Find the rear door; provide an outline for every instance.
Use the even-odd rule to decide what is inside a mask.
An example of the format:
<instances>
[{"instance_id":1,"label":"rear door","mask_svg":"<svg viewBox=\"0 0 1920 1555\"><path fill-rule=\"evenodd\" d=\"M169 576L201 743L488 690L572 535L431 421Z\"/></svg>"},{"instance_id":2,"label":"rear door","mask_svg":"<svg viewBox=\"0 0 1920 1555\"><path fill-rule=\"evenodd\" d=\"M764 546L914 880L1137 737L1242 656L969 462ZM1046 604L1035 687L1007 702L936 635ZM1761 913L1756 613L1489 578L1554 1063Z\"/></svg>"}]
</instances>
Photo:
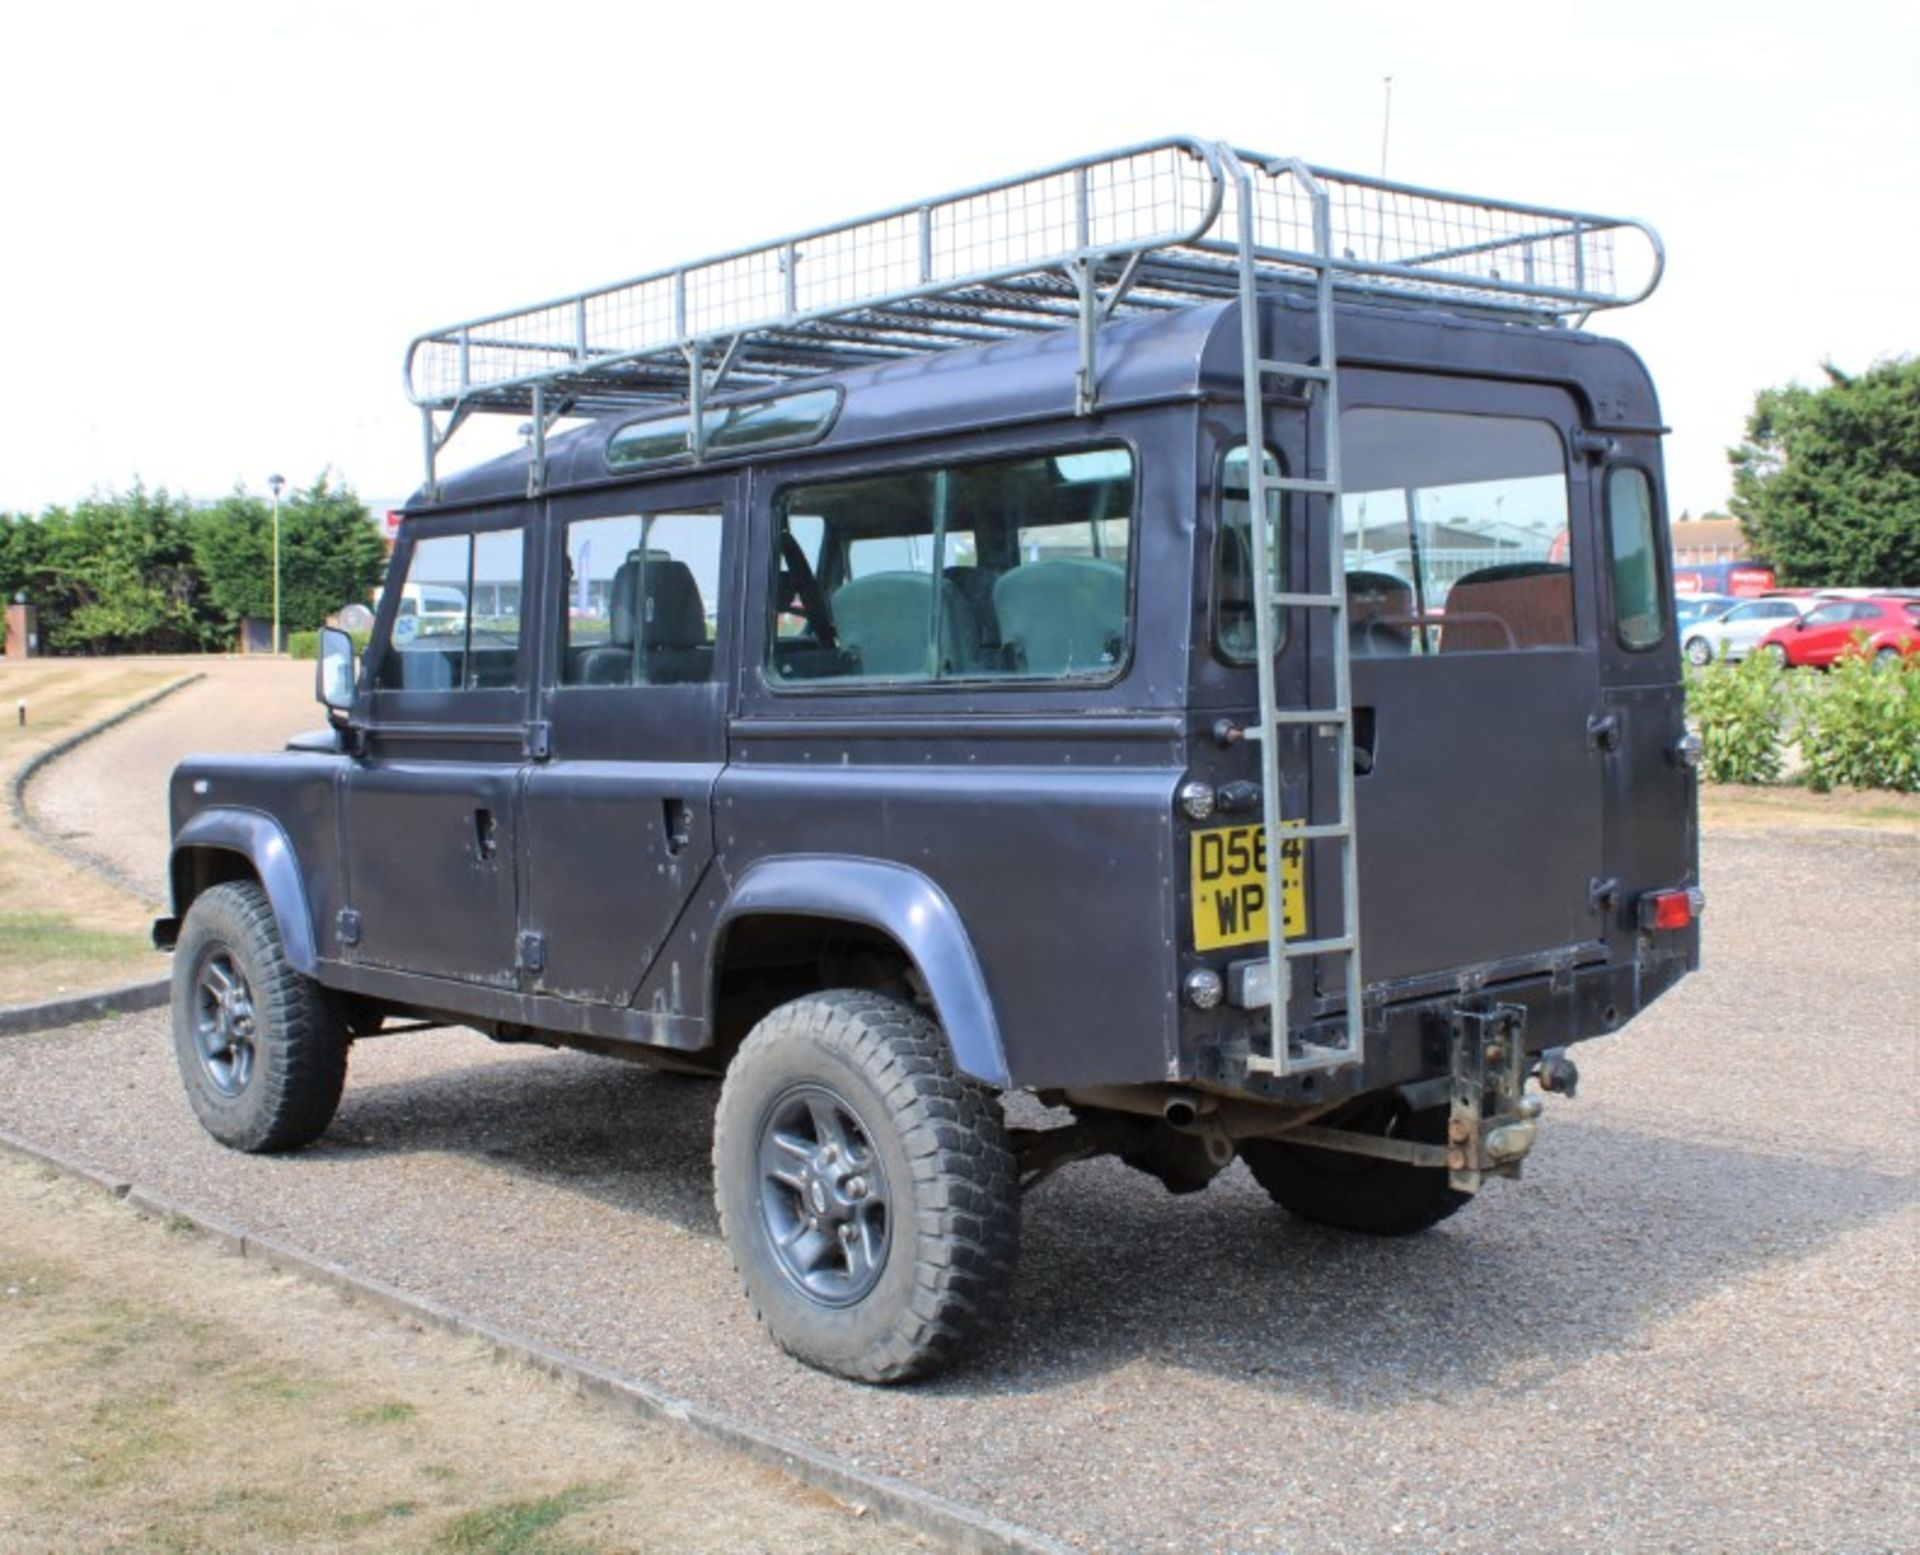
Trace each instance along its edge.
<instances>
[{"instance_id":1,"label":"rear door","mask_svg":"<svg viewBox=\"0 0 1920 1555\"><path fill-rule=\"evenodd\" d=\"M1342 375L1342 525L1352 611L1352 684L1361 770L1356 780L1364 972L1369 983L1556 954L1599 959L1606 925L1595 894L1602 871L1605 731L1600 691L1595 537L1586 461L1575 451L1581 416L1570 394L1545 386L1355 373Z\"/></svg>"},{"instance_id":2,"label":"rear door","mask_svg":"<svg viewBox=\"0 0 1920 1555\"><path fill-rule=\"evenodd\" d=\"M724 760L737 583L737 477L722 474L644 490L604 491L554 501L550 528L551 644L539 699L546 754L530 767L523 798L524 884L523 929L530 938L536 990L580 1002L625 1006L645 975L713 860L712 793Z\"/></svg>"}]
</instances>

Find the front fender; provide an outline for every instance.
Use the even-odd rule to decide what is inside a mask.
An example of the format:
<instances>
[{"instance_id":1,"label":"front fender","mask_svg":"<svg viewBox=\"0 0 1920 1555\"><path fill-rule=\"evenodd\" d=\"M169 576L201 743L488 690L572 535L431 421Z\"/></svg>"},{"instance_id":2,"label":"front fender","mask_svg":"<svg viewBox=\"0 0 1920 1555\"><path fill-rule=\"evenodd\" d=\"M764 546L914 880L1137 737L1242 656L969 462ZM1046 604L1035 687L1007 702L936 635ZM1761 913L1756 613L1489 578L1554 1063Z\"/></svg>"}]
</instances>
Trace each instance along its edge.
<instances>
[{"instance_id":1,"label":"front fender","mask_svg":"<svg viewBox=\"0 0 1920 1555\"><path fill-rule=\"evenodd\" d=\"M296 972L312 978L318 972L318 959L308 902L298 863L284 829L270 817L256 811L217 807L201 810L182 825L173 842L170 877L175 914L184 917L192 887L193 872L185 867L193 850L214 850L238 854L248 861L267 895L275 917L287 962Z\"/></svg>"},{"instance_id":2,"label":"front fender","mask_svg":"<svg viewBox=\"0 0 1920 1555\"><path fill-rule=\"evenodd\" d=\"M997 1088L1008 1085L1010 1077L992 1001L966 929L950 899L931 879L907 867L887 862L831 856L792 856L759 860L744 873L720 914L716 943L724 943L725 929L735 920L765 913L837 919L858 923L886 934L902 947L924 979L960 1072Z\"/></svg>"}]
</instances>

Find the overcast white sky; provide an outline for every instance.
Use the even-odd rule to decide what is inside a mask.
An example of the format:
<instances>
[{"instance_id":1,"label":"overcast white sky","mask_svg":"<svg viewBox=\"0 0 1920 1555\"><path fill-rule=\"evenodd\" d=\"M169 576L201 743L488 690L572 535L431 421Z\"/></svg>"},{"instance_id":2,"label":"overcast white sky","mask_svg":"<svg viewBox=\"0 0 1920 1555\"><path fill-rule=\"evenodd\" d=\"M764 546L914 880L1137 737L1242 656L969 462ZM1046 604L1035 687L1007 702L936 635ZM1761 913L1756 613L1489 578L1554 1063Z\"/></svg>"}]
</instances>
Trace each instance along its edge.
<instances>
[{"instance_id":1,"label":"overcast white sky","mask_svg":"<svg viewBox=\"0 0 1920 1555\"><path fill-rule=\"evenodd\" d=\"M1119 3L647 4L270 0L125 4L16 5L0 23L0 260L7 317L0 382L0 510L34 510L139 479L199 498L332 469L372 500L402 497L421 477L419 420L399 386L405 342L423 329L1112 146L1183 132L1360 171L1379 170L1383 76L1393 76L1390 175L1435 186L1647 218L1668 243L1667 282L1649 303L1596 321L1642 351L1663 391L1673 510L1722 507L1728 486L1725 458L1758 386L1817 379L1823 358L1853 370L1920 345L1920 7L1909 0L1402 3L1398 0L1123 0Z\"/></svg>"}]
</instances>

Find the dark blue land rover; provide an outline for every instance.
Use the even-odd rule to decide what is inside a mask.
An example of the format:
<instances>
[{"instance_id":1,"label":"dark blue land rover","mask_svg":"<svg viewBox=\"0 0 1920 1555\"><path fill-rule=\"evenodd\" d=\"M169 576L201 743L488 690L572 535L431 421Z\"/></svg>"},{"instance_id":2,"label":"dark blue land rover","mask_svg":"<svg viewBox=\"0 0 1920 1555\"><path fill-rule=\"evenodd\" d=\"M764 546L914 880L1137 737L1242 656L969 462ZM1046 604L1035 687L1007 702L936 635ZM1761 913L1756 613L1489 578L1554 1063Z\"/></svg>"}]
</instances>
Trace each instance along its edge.
<instances>
[{"instance_id":1,"label":"dark blue land rover","mask_svg":"<svg viewBox=\"0 0 1920 1555\"><path fill-rule=\"evenodd\" d=\"M1572 1090L1568 1044L1622 1027L1698 962L1694 746L1683 724L1654 388L1633 353L1576 325L1653 288L1660 245L1636 222L1445 195L1179 138L1108 154L421 336L406 359L428 455L364 660L328 633L318 676L332 728L276 756L188 760L172 785L174 1025L187 1096L213 1135L244 1151L297 1149L328 1126L355 1041L399 1017L723 1076L713 1151L720 1222L750 1301L777 1342L808 1363L871 1382L924 1375L991 1323L1009 1280L1022 1190L1068 1162L1110 1152L1184 1193L1240 1157L1289 1212L1363 1233L1416 1232L1455 1212L1488 1175L1515 1176L1535 1139L1540 1090ZM477 411L524 418L526 449L454 476L440 470L446 442ZM1023 1090L1066 1112L1060 1127L1010 1129L1000 1098Z\"/></svg>"}]
</instances>

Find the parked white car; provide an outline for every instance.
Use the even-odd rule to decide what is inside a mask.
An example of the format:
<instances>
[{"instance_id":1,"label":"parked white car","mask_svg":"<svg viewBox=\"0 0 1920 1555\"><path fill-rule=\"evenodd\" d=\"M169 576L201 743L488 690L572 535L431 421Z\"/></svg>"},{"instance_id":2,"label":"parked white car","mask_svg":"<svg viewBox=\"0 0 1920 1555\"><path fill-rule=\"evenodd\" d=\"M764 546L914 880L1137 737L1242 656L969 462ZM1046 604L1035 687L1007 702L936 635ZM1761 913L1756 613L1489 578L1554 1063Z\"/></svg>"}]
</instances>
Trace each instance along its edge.
<instances>
[{"instance_id":1,"label":"parked white car","mask_svg":"<svg viewBox=\"0 0 1920 1555\"><path fill-rule=\"evenodd\" d=\"M1697 623L1686 630L1683 647L1688 661L1699 667L1718 660L1735 663L1749 655L1761 638L1777 627L1793 622L1822 600L1810 597L1774 597L1742 601L1719 615Z\"/></svg>"}]
</instances>

